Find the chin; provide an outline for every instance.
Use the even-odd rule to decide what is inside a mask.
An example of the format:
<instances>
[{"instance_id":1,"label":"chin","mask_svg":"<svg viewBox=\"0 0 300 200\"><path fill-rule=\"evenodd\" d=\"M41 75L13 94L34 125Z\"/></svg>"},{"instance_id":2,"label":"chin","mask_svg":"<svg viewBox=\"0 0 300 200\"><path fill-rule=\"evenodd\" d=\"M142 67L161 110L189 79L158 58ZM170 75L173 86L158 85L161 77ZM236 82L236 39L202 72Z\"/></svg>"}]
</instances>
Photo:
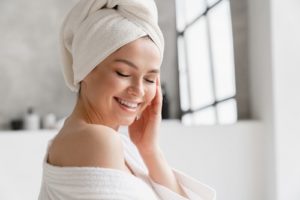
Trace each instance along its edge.
<instances>
[{"instance_id":1,"label":"chin","mask_svg":"<svg viewBox=\"0 0 300 200\"><path fill-rule=\"evenodd\" d=\"M126 119L120 120L120 125L123 126L128 126L132 124L135 120L135 118L130 118Z\"/></svg>"}]
</instances>

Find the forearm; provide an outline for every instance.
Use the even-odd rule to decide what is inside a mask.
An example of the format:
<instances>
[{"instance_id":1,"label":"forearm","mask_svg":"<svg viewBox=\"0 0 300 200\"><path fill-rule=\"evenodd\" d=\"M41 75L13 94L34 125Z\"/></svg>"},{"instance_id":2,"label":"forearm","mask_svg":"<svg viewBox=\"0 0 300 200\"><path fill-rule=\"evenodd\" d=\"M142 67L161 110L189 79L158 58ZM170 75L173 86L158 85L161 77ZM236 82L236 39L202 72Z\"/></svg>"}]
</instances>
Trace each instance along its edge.
<instances>
[{"instance_id":1,"label":"forearm","mask_svg":"<svg viewBox=\"0 0 300 200\"><path fill-rule=\"evenodd\" d=\"M143 159L149 171L149 175L152 180L159 184L164 186L177 193L184 197L187 197L183 190L176 179L176 178L172 170L166 160L162 152L158 147L156 150L150 153L148 152L146 153L140 152Z\"/></svg>"}]
</instances>

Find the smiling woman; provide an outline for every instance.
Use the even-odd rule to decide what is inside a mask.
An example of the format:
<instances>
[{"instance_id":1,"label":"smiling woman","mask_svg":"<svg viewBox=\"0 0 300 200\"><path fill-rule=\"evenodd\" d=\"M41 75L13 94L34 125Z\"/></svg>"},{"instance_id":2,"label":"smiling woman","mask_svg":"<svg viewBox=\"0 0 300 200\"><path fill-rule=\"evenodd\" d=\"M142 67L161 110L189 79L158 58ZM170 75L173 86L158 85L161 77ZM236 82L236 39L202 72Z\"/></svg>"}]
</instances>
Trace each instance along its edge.
<instances>
[{"instance_id":1,"label":"smiling woman","mask_svg":"<svg viewBox=\"0 0 300 200\"><path fill-rule=\"evenodd\" d=\"M50 141L43 165L43 179L39 199L44 200L61 199L65 200L78 199L114 199L123 200L127 199L140 200L178 200L195 199L210 200L215 199L215 193L211 188L176 170L171 168L164 157L159 145L159 129L161 121L162 97L160 81L160 68L162 61L164 49L164 39L157 22L157 13L154 1L144 0L121 0L117 1L103 0L81 0L70 12L64 21L61 31L61 41L64 75L68 87L73 91L78 92L77 102L72 113L67 117L59 133ZM129 137L119 134L119 126L128 126Z\"/></svg>"}]
</instances>

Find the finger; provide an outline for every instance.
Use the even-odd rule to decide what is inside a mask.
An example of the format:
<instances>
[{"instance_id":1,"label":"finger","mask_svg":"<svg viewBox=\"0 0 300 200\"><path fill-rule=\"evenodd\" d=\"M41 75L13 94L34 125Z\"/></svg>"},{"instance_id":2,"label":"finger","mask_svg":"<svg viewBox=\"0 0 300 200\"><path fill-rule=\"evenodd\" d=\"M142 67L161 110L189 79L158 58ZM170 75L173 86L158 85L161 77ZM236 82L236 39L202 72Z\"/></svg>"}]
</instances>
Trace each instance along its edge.
<instances>
[{"instance_id":1,"label":"finger","mask_svg":"<svg viewBox=\"0 0 300 200\"><path fill-rule=\"evenodd\" d=\"M157 77L156 86L156 94L153 100L153 105L155 108L154 107L155 112L161 112L162 106L162 95L161 88L160 79L161 78Z\"/></svg>"},{"instance_id":2,"label":"finger","mask_svg":"<svg viewBox=\"0 0 300 200\"><path fill-rule=\"evenodd\" d=\"M160 79L159 75L156 79L156 85L159 86L160 86Z\"/></svg>"}]
</instances>

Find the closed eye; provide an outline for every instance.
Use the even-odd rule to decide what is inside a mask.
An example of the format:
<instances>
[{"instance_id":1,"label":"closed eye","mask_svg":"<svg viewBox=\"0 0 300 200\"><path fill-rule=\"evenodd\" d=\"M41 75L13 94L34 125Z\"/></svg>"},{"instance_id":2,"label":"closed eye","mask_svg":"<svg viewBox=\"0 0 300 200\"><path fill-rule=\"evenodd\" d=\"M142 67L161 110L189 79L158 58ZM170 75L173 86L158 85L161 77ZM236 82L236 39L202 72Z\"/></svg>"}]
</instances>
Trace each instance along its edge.
<instances>
[{"instance_id":1,"label":"closed eye","mask_svg":"<svg viewBox=\"0 0 300 200\"><path fill-rule=\"evenodd\" d=\"M130 75L124 74L117 71L116 70L117 75L121 76L122 77L130 77Z\"/></svg>"},{"instance_id":2,"label":"closed eye","mask_svg":"<svg viewBox=\"0 0 300 200\"><path fill-rule=\"evenodd\" d=\"M149 83L155 83L155 81L149 79L145 79L145 81L147 81Z\"/></svg>"}]
</instances>

